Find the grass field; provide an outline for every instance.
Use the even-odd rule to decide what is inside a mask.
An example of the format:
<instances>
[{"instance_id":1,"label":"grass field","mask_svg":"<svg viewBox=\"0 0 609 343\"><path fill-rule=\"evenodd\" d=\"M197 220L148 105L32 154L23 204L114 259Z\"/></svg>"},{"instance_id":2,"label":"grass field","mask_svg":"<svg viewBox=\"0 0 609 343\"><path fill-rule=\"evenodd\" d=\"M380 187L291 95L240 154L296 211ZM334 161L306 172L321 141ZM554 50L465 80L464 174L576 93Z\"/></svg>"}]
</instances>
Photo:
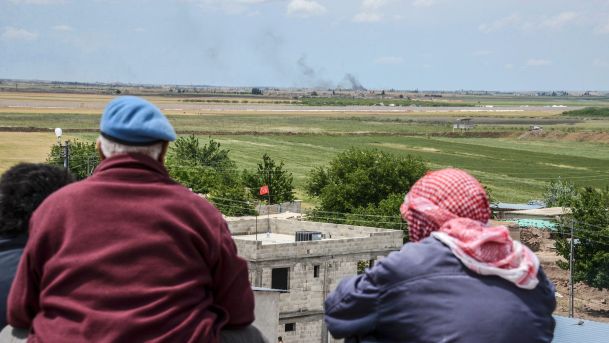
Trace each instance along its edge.
<instances>
[{"instance_id":1,"label":"grass field","mask_svg":"<svg viewBox=\"0 0 609 343\"><path fill-rule=\"evenodd\" d=\"M253 168L264 151L268 152L273 158L284 160L287 168L294 173L296 186L302 187L307 173L315 166L324 165L339 152L352 147L376 148L398 154L409 154L419 156L434 169L449 167L463 168L471 172L492 189L496 197L502 201L526 201L540 197L546 182L559 176L566 179L572 180L578 184L599 187L609 185L609 145L587 143L575 149L566 149L570 143L559 143L556 148L548 149L548 143L530 145L510 139L497 140L491 139L383 136L345 137L313 136L266 136L262 137L248 136L215 136L213 137L231 150L231 155L242 168ZM595 154L589 150L604 151L600 154Z\"/></svg>"},{"instance_id":2,"label":"grass field","mask_svg":"<svg viewBox=\"0 0 609 343\"><path fill-rule=\"evenodd\" d=\"M469 170L493 190L495 197L502 201L524 201L540 198L544 186L549 180L559 177L572 180L578 184L602 187L609 184L609 118L592 120L560 116L562 109L540 107L511 110L501 107L492 112L458 112L448 109L419 108L414 111L387 112L346 108L341 111L326 109L309 111L310 107L291 105L248 104L247 107L212 105L205 107L177 108L180 99L156 97L151 99L161 107L168 108L169 118L180 133L195 132L205 141L210 135L231 150L231 156L241 168L253 168L265 151L275 159L285 161L287 169L293 172L298 196L304 197L302 190L307 173L315 166L324 165L338 153L350 147L375 148L398 154L418 155L434 169L452 166ZM23 132L0 132L0 172L19 161L43 162L55 139L51 128L61 126L69 137L91 140L95 139L100 114L104 104L110 97L89 95L7 94L0 93L0 127L7 129L12 128ZM450 136L454 117L473 114L478 125L473 134ZM534 124L543 125L547 136L527 136L528 126ZM27 132L29 128L48 132Z\"/></svg>"},{"instance_id":3,"label":"grass field","mask_svg":"<svg viewBox=\"0 0 609 343\"><path fill-rule=\"evenodd\" d=\"M50 146L55 142L55 137L53 134L41 133L3 132L0 135L0 174L11 166L20 162L30 162L35 163L45 161L50 150ZM73 136L70 137L66 136L67 139L76 138Z\"/></svg>"},{"instance_id":4,"label":"grass field","mask_svg":"<svg viewBox=\"0 0 609 343\"><path fill-rule=\"evenodd\" d=\"M261 112L244 114L222 113L191 115L167 115L178 131L188 131L228 133L250 132L271 133L339 134L368 133L417 134L450 132L455 119L453 114L440 112L391 114L381 113L335 113L325 114L302 112L278 113ZM527 115L518 114L517 118L509 114L480 116L473 119L477 126L474 132L495 131L526 131L530 125L541 125L548 130L554 129L563 131L586 130L609 131L609 118L592 120L560 117L553 113L542 115L536 112L531 113ZM93 130L97 128L100 117L99 113L51 113L40 110L36 112L3 112L0 108L0 127L52 129L57 126L70 130ZM463 117L469 113L460 113Z\"/></svg>"}]
</instances>

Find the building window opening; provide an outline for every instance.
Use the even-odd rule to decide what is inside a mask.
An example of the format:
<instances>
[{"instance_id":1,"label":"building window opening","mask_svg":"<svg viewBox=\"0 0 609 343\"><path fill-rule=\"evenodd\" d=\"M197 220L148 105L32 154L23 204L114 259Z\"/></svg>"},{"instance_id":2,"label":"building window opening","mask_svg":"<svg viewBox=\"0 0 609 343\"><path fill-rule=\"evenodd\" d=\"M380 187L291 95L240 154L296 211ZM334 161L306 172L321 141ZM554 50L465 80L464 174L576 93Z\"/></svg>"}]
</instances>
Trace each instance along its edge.
<instances>
[{"instance_id":1,"label":"building window opening","mask_svg":"<svg viewBox=\"0 0 609 343\"><path fill-rule=\"evenodd\" d=\"M369 264L369 261L365 260L361 260L357 262L357 275L362 274L364 273L366 268L368 268Z\"/></svg>"},{"instance_id":2,"label":"building window opening","mask_svg":"<svg viewBox=\"0 0 609 343\"><path fill-rule=\"evenodd\" d=\"M296 330L295 325L295 323L286 323L284 329L285 332L292 332Z\"/></svg>"},{"instance_id":3,"label":"building window opening","mask_svg":"<svg viewBox=\"0 0 609 343\"><path fill-rule=\"evenodd\" d=\"M320 265L314 265L313 274L314 274L314 278L318 278L319 277Z\"/></svg>"},{"instance_id":4,"label":"building window opening","mask_svg":"<svg viewBox=\"0 0 609 343\"><path fill-rule=\"evenodd\" d=\"M273 269L272 270L272 275L271 288L275 289L284 290L288 290L289 282L288 283L289 277L289 268L275 268Z\"/></svg>"}]
</instances>

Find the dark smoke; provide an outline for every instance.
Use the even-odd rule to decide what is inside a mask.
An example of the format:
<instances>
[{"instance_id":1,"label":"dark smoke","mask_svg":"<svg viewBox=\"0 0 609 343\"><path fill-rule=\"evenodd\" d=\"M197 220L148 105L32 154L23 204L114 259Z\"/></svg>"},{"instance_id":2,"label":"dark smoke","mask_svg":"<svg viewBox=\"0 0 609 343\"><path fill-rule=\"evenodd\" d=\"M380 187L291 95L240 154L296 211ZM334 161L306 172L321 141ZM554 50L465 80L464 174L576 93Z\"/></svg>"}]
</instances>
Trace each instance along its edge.
<instances>
[{"instance_id":1,"label":"dark smoke","mask_svg":"<svg viewBox=\"0 0 609 343\"><path fill-rule=\"evenodd\" d=\"M334 88L334 83L327 80L322 77L323 69L316 70L307 63L307 57L305 53L297 60L297 64L301 80L297 84L305 84L309 86L321 88ZM338 88L342 89L358 91L366 91L366 89L353 74L347 72L338 86Z\"/></svg>"},{"instance_id":2,"label":"dark smoke","mask_svg":"<svg viewBox=\"0 0 609 343\"><path fill-rule=\"evenodd\" d=\"M356 91L366 91L366 89L358 80L355 76L349 73L345 74L345 75L341 84L345 84L347 89L350 89Z\"/></svg>"},{"instance_id":3,"label":"dark smoke","mask_svg":"<svg viewBox=\"0 0 609 343\"><path fill-rule=\"evenodd\" d=\"M286 66L284 62L283 54L285 45L285 39L274 30L267 28L260 33L262 34L257 34L254 44L254 50L258 55L261 60L261 64L268 68L278 76L282 78L286 75Z\"/></svg>"},{"instance_id":4,"label":"dark smoke","mask_svg":"<svg viewBox=\"0 0 609 343\"><path fill-rule=\"evenodd\" d=\"M297 62L300 70L302 74L306 76L306 77L313 78L315 77L315 70L306 64L306 56L302 55L298 60Z\"/></svg>"},{"instance_id":5,"label":"dark smoke","mask_svg":"<svg viewBox=\"0 0 609 343\"><path fill-rule=\"evenodd\" d=\"M298 84L306 84L307 86L319 88L332 88L333 86L331 82L325 79L320 75L323 74L323 70L316 71L313 67L309 66L306 60L306 56L304 53L297 61L298 68L301 75L301 82L298 82Z\"/></svg>"}]
</instances>

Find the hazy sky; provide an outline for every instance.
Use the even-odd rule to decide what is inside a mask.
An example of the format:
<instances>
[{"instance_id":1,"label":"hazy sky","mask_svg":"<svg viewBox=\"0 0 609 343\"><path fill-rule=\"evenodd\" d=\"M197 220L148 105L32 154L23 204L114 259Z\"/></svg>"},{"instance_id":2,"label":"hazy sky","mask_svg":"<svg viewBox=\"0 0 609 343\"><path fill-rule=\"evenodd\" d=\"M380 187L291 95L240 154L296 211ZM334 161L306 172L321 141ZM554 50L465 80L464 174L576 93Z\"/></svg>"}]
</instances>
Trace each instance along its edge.
<instances>
[{"instance_id":1,"label":"hazy sky","mask_svg":"<svg viewBox=\"0 0 609 343\"><path fill-rule=\"evenodd\" d=\"M351 73L367 88L425 89L554 90L609 90L609 0L246 0L0 0L0 78L146 83L197 84L247 86L308 86L333 87L344 82L345 74Z\"/></svg>"}]
</instances>

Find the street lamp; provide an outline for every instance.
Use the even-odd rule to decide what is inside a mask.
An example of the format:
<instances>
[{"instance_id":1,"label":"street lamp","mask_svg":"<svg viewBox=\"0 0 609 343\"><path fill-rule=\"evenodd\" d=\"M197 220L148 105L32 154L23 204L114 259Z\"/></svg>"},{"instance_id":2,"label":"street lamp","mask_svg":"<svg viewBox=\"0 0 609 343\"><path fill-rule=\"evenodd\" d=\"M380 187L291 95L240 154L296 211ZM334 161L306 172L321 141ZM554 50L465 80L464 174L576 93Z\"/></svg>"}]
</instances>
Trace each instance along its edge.
<instances>
[{"instance_id":1,"label":"street lamp","mask_svg":"<svg viewBox=\"0 0 609 343\"><path fill-rule=\"evenodd\" d=\"M64 131L60 128L55 128L54 132L56 136L58 145L61 149L61 156L63 159L63 164L65 169L67 170L69 166L69 141L66 140L64 144L62 146L61 139L63 132Z\"/></svg>"},{"instance_id":2,"label":"street lamp","mask_svg":"<svg viewBox=\"0 0 609 343\"><path fill-rule=\"evenodd\" d=\"M61 128L55 128L55 130L54 131L57 138L58 143L60 143L60 140L63 132Z\"/></svg>"}]
</instances>

